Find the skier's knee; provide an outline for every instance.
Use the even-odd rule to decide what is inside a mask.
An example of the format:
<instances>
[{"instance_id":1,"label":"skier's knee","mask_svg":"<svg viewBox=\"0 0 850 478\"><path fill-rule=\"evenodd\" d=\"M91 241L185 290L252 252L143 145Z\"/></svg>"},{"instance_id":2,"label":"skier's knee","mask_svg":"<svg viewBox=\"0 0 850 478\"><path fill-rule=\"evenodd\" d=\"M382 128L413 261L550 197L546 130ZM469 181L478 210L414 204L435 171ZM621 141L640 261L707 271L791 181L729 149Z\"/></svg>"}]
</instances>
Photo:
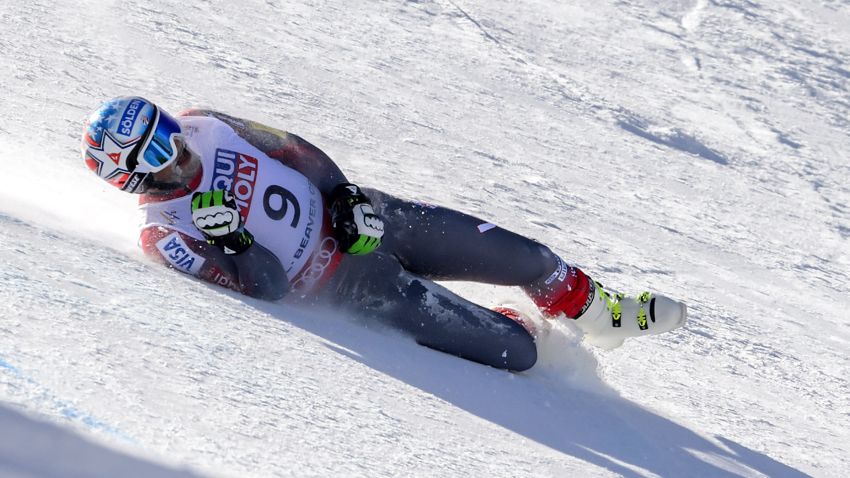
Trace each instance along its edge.
<instances>
[{"instance_id":1,"label":"skier's knee","mask_svg":"<svg viewBox=\"0 0 850 478\"><path fill-rule=\"evenodd\" d=\"M490 349L491 353L495 352L499 357L492 366L512 371L520 372L530 368L537 362L537 349L535 339L521 319L510 314L495 311L497 316L493 319L501 322L502 326L506 327Z\"/></svg>"},{"instance_id":2,"label":"skier's knee","mask_svg":"<svg viewBox=\"0 0 850 478\"><path fill-rule=\"evenodd\" d=\"M527 336L527 339L519 340L511 347L507 349L504 354L505 364L504 368L511 371L520 372L530 369L537 362L537 350L535 342L531 336Z\"/></svg>"}]
</instances>

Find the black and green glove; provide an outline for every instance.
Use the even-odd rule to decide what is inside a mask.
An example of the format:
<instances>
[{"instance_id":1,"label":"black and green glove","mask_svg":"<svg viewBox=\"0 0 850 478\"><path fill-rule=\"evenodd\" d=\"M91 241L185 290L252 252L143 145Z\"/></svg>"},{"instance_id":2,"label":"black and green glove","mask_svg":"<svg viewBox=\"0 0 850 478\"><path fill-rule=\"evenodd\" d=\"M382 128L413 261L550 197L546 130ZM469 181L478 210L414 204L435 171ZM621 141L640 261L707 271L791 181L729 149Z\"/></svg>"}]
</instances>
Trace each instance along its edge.
<instances>
[{"instance_id":1,"label":"black and green glove","mask_svg":"<svg viewBox=\"0 0 850 478\"><path fill-rule=\"evenodd\" d=\"M371 253L380 245L384 232L384 224L381 218L375 214L369 199L362 192L358 186L348 183L343 183L336 186L332 192L330 197L332 224L336 238L340 243L341 249L349 254L360 255Z\"/></svg>"},{"instance_id":2,"label":"black and green glove","mask_svg":"<svg viewBox=\"0 0 850 478\"><path fill-rule=\"evenodd\" d=\"M229 191L223 190L215 190L204 192L197 192L193 194L191 203L192 219L194 224L202 233L209 243L222 249L225 254L232 255L240 254L249 248L254 242L252 234L245 229L240 216L238 206Z\"/></svg>"}]
</instances>

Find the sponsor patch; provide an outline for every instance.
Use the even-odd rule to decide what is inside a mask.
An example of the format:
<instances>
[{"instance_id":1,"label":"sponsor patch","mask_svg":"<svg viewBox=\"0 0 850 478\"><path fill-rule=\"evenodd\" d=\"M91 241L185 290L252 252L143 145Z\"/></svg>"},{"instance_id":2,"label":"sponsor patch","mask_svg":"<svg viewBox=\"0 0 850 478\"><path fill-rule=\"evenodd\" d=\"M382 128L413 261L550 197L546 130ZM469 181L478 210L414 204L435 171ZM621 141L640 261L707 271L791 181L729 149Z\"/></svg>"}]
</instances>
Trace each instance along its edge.
<instances>
[{"instance_id":1,"label":"sponsor patch","mask_svg":"<svg viewBox=\"0 0 850 478\"><path fill-rule=\"evenodd\" d=\"M477 227L480 233L484 233L497 227L496 225L489 223L483 223L477 226Z\"/></svg>"},{"instance_id":2,"label":"sponsor patch","mask_svg":"<svg viewBox=\"0 0 850 478\"><path fill-rule=\"evenodd\" d=\"M144 104L140 99L133 99L128 105L122 115L118 129L118 133L126 137L130 137L132 133L134 125L138 116L140 110Z\"/></svg>"},{"instance_id":3,"label":"sponsor patch","mask_svg":"<svg viewBox=\"0 0 850 478\"><path fill-rule=\"evenodd\" d=\"M555 271L546 279L545 284L550 285L556 280L563 282L566 277L568 272L572 268L566 264L563 260L556 256L557 262L557 267Z\"/></svg>"},{"instance_id":4,"label":"sponsor patch","mask_svg":"<svg viewBox=\"0 0 850 478\"><path fill-rule=\"evenodd\" d=\"M592 303L596 295L596 287L593 281L588 281L589 285L589 289L587 298L579 313L576 317L580 317L588 310ZM616 322L613 327L617 327L620 325Z\"/></svg>"},{"instance_id":5,"label":"sponsor patch","mask_svg":"<svg viewBox=\"0 0 850 478\"><path fill-rule=\"evenodd\" d=\"M205 261L205 258L193 252L187 245L178 233L174 232L163 238L156 243L157 248L165 259L175 268L181 271L194 275L198 275Z\"/></svg>"},{"instance_id":6,"label":"sponsor patch","mask_svg":"<svg viewBox=\"0 0 850 478\"><path fill-rule=\"evenodd\" d=\"M178 215L176 210L172 210L168 211L161 211L160 213L163 218L171 225L175 225L180 219L179 215Z\"/></svg>"},{"instance_id":7,"label":"sponsor patch","mask_svg":"<svg viewBox=\"0 0 850 478\"><path fill-rule=\"evenodd\" d=\"M124 190L133 193L140 184L142 180L146 175L145 173L132 173L129 178L126 182L123 188Z\"/></svg>"},{"instance_id":8,"label":"sponsor patch","mask_svg":"<svg viewBox=\"0 0 850 478\"><path fill-rule=\"evenodd\" d=\"M311 289L314 285L320 281L328 268L333 265L335 256L338 250L338 244L336 240L331 237L325 237L320 244L318 249L312 256L310 260L291 283L291 288L305 291Z\"/></svg>"},{"instance_id":9,"label":"sponsor patch","mask_svg":"<svg viewBox=\"0 0 850 478\"><path fill-rule=\"evenodd\" d=\"M213 265L209 270L208 275L209 280L219 285L233 289L238 291L238 285L229 277L230 276L217 266Z\"/></svg>"},{"instance_id":10,"label":"sponsor patch","mask_svg":"<svg viewBox=\"0 0 850 478\"><path fill-rule=\"evenodd\" d=\"M230 191L239 207L240 216L245 224L249 214L254 192L257 177L258 163L257 159L242 153L217 148L215 155L215 160L213 176L209 190L226 190Z\"/></svg>"},{"instance_id":11,"label":"sponsor patch","mask_svg":"<svg viewBox=\"0 0 850 478\"><path fill-rule=\"evenodd\" d=\"M309 245L312 233L315 226L315 221L317 210L316 198L315 200L312 196L310 200L308 222L305 228L304 234L298 248L293 256L294 259L298 259L303 255L305 248ZM294 200L293 204L297 206L297 200ZM336 247L334 244L334 250ZM312 185L311 190L312 192Z\"/></svg>"}]
</instances>

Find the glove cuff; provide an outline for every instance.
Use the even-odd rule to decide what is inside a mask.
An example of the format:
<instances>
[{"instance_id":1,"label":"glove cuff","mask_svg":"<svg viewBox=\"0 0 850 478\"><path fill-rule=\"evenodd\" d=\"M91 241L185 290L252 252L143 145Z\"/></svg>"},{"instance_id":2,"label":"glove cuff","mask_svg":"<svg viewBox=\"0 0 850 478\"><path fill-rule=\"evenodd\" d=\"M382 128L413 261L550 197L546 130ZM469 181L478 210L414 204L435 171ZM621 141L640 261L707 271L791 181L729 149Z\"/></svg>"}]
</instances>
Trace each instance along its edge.
<instances>
[{"instance_id":1,"label":"glove cuff","mask_svg":"<svg viewBox=\"0 0 850 478\"><path fill-rule=\"evenodd\" d=\"M250 247L254 242L254 236L242 226L239 229L223 236L213 237L208 237L207 242L217 247L221 248L226 255L237 255L242 253Z\"/></svg>"},{"instance_id":2,"label":"glove cuff","mask_svg":"<svg viewBox=\"0 0 850 478\"><path fill-rule=\"evenodd\" d=\"M356 204L366 203L371 204L370 200L362 191L359 186L351 183L340 183L331 191L330 198L330 203L332 211L342 212L352 207Z\"/></svg>"}]
</instances>

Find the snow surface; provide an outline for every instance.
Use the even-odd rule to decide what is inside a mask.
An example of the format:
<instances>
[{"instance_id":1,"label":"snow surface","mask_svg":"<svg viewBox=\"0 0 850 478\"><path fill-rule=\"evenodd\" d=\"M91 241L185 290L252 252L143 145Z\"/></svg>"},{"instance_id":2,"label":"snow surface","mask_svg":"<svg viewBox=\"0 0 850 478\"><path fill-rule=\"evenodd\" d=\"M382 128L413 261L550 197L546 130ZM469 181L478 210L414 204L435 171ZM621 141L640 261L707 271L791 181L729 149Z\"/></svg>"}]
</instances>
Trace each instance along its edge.
<instances>
[{"instance_id":1,"label":"snow surface","mask_svg":"<svg viewBox=\"0 0 850 478\"><path fill-rule=\"evenodd\" d=\"M850 449L850 299L850 2L838 0L588 0L250 1L0 1L0 476L137 476L196 474L214 476L848 476ZM402 336L329 311L303 311L240 297L152 264L135 249L135 201L92 176L78 160L78 139L84 117L105 98L140 93L174 112L188 105L206 106L294 131L326 150L359 183L473 213L544 242L606 284L628 292L650 288L687 301L691 322L682 330L601 352L584 347L568 324L555 324L541 343L541 363L526 374L502 372L419 347ZM448 285L485 305L508 301L530 306L517 290L472 284Z\"/></svg>"}]
</instances>

